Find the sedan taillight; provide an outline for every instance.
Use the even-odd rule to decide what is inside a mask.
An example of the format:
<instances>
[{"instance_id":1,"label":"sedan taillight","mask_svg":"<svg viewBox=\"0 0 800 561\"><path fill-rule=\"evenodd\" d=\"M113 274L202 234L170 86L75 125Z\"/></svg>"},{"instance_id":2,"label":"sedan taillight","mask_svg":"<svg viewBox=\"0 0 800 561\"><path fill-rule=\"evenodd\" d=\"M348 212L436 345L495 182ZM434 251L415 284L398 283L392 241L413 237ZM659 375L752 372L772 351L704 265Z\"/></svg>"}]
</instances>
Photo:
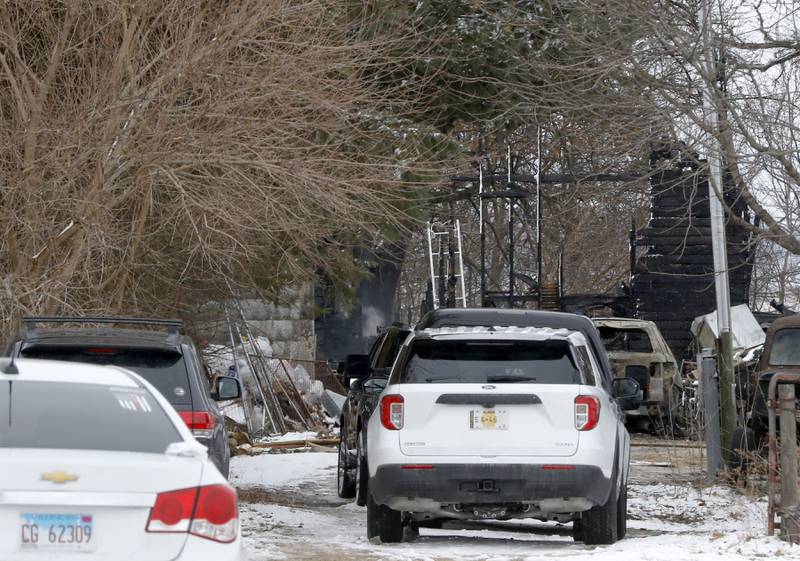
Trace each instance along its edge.
<instances>
[{"instance_id":1,"label":"sedan taillight","mask_svg":"<svg viewBox=\"0 0 800 561\"><path fill-rule=\"evenodd\" d=\"M156 502L151 510L147 526L147 532L188 532L190 526L191 518L197 496L197 488L189 488L157 494Z\"/></svg>"},{"instance_id":2,"label":"sedan taillight","mask_svg":"<svg viewBox=\"0 0 800 561\"><path fill-rule=\"evenodd\" d=\"M187 533L218 542L227 543L234 541L238 533L238 505L236 492L226 485L211 485L161 493L157 495L156 503L151 510L146 529L149 533Z\"/></svg>"},{"instance_id":3,"label":"sedan taillight","mask_svg":"<svg viewBox=\"0 0 800 561\"><path fill-rule=\"evenodd\" d=\"M392 430L399 430L403 428L404 418L404 399L402 395L396 394L392 394L382 397L380 404L380 416L382 425L387 429Z\"/></svg>"},{"instance_id":4,"label":"sedan taillight","mask_svg":"<svg viewBox=\"0 0 800 561\"><path fill-rule=\"evenodd\" d=\"M596 427L599 421L600 413L600 402L598 398L590 395L578 395L574 401L575 428L580 431L586 431L591 430Z\"/></svg>"},{"instance_id":5,"label":"sedan taillight","mask_svg":"<svg viewBox=\"0 0 800 561\"><path fill-rule=\"evenodd\" d=\"M192 430L193 436L210 438L216 423L215 418L208 412L179 411L179 415L186 424L188 428Z\"/></svg>"}]
</instances>

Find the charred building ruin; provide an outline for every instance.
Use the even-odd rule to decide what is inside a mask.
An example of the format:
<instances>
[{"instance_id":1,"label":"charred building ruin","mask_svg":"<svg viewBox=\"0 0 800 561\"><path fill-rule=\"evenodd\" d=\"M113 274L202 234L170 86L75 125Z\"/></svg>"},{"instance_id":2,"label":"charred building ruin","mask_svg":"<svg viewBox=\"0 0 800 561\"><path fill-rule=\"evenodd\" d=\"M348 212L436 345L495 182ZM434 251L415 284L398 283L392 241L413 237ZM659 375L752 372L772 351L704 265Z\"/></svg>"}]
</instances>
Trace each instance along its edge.
<instances>
[{"instance_id":1,"label":"charred building ruin","mask_svg":"<svg viewBox=\"0 0 800 561\"><path fill-rule=\"evenodd\" d=\"M716 310L715 284L707 178L701 171L702 161L694 154L686 153L681 145L671 144L653 151L650 160L650 180L651 218L646 227L632 233L632 278L625 294L615 295L604 294L555 296L546 308L598 316L598 310L609 310L605 314L655 321L678 360L690 356L692 339L690 328L693 318ZM391 324L395 294L404 251L401 246L392 246L377 253L360 252L356 257L369 262L370 277L357 288L355 306L345 311L338 305L334 294L321 281L316 290L316 313L315 325L318 359L342 360L347 353L364 353L377 334L376 328ZM731 305L748 303L753 262L751 234L739 224L729 220L726 226ZM733 214L749 222L749 210L732 187L725 191L725 200ZM593 180L602 181L620 181L622 176L610 176ZM565 179L556 178L549 182L557 183Z\"/></svg>"},{"instance_id":2,"label":"charred building ruin","mask_svg":"<svg viewBox=\"0 0 800 561\"><path fill-rule=\"evenodd\" d=\"M632 293L635 300L635 317L656 322L677 359L687 356L692 340L690 325L695 317L712 312L716 309L715 286L707 176L698 173L697 158L684 158L685 154L667 147L653 152L650 163L653 174L650 180L652 212L650 222L637 236L637 245L647 252L637 258L632 283ZM727 252L732 306L748 303L753 261L751 234L742 226L729 219L726 224ZM737 217L750 221L749 210L733 188L727 188L724 194L726 204ZM726 186L731 183L727 177Z\"/></svg>"}]
</instances>

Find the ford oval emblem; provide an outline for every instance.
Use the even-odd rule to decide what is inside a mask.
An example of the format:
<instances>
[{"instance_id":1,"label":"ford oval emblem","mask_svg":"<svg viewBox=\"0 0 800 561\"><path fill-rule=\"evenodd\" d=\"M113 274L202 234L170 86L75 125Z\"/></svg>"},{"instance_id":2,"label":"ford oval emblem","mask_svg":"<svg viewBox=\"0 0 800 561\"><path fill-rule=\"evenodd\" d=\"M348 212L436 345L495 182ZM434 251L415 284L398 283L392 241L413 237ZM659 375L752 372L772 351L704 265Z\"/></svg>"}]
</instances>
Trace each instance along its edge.
<instances>
[{"instance_id":1,"label":"ford oval emblem","mask_svg":"<svg viewBox=\"0 0 800 561\"><path fill-rule=\"evenodd\" d=\"M492 390L496 389L496 386L492 385L484 385L483 384L482 389L488 390Z\"/></svg>"}]
</instances>

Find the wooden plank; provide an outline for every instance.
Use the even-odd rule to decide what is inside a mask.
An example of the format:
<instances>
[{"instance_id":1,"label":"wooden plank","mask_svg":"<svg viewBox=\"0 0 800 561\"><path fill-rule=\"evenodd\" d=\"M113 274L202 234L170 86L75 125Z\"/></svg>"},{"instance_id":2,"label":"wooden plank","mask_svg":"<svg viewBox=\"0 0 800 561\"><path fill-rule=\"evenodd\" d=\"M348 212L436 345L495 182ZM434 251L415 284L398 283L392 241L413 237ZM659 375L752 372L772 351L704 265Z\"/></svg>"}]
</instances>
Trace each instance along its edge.
<instances>
[{"instance_id":1,"label":"wooden plank","mask_svg":"<svg viewBox=\"0 0 800 561\"><path fill-rule=\"evenodd\" d=\"M301 440L270 442L257 442L252 445L253 448L271 448L275 449L292 448L298 448L307 446L311 444L322 446L337 446L339 442L339 437L334 437L332 438L316 438Z\"/></svg>"}]
</instances>

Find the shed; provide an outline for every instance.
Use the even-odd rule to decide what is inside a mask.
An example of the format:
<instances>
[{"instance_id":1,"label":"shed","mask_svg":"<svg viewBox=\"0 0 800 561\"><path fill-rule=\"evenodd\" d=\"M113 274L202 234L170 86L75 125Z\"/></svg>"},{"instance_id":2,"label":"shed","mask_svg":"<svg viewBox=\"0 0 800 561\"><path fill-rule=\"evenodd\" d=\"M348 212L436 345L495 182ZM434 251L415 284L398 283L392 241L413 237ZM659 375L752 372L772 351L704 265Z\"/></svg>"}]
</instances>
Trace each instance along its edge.
<instances>
[{"instance_id":1,"label":"shed","mask_svg":"<svg viewBox=\"0 0 800 561\"><path fill-rule=\"evenodd\" d=\"M750 309L746 304L742 304L731 307L732 344L734 349L748 349L763 344L765 340L765 333ZM716 311L697 317L692 321L691 331L700 348L715 348L715 341L720 336Z\"/></svg>"}]
</instances>

